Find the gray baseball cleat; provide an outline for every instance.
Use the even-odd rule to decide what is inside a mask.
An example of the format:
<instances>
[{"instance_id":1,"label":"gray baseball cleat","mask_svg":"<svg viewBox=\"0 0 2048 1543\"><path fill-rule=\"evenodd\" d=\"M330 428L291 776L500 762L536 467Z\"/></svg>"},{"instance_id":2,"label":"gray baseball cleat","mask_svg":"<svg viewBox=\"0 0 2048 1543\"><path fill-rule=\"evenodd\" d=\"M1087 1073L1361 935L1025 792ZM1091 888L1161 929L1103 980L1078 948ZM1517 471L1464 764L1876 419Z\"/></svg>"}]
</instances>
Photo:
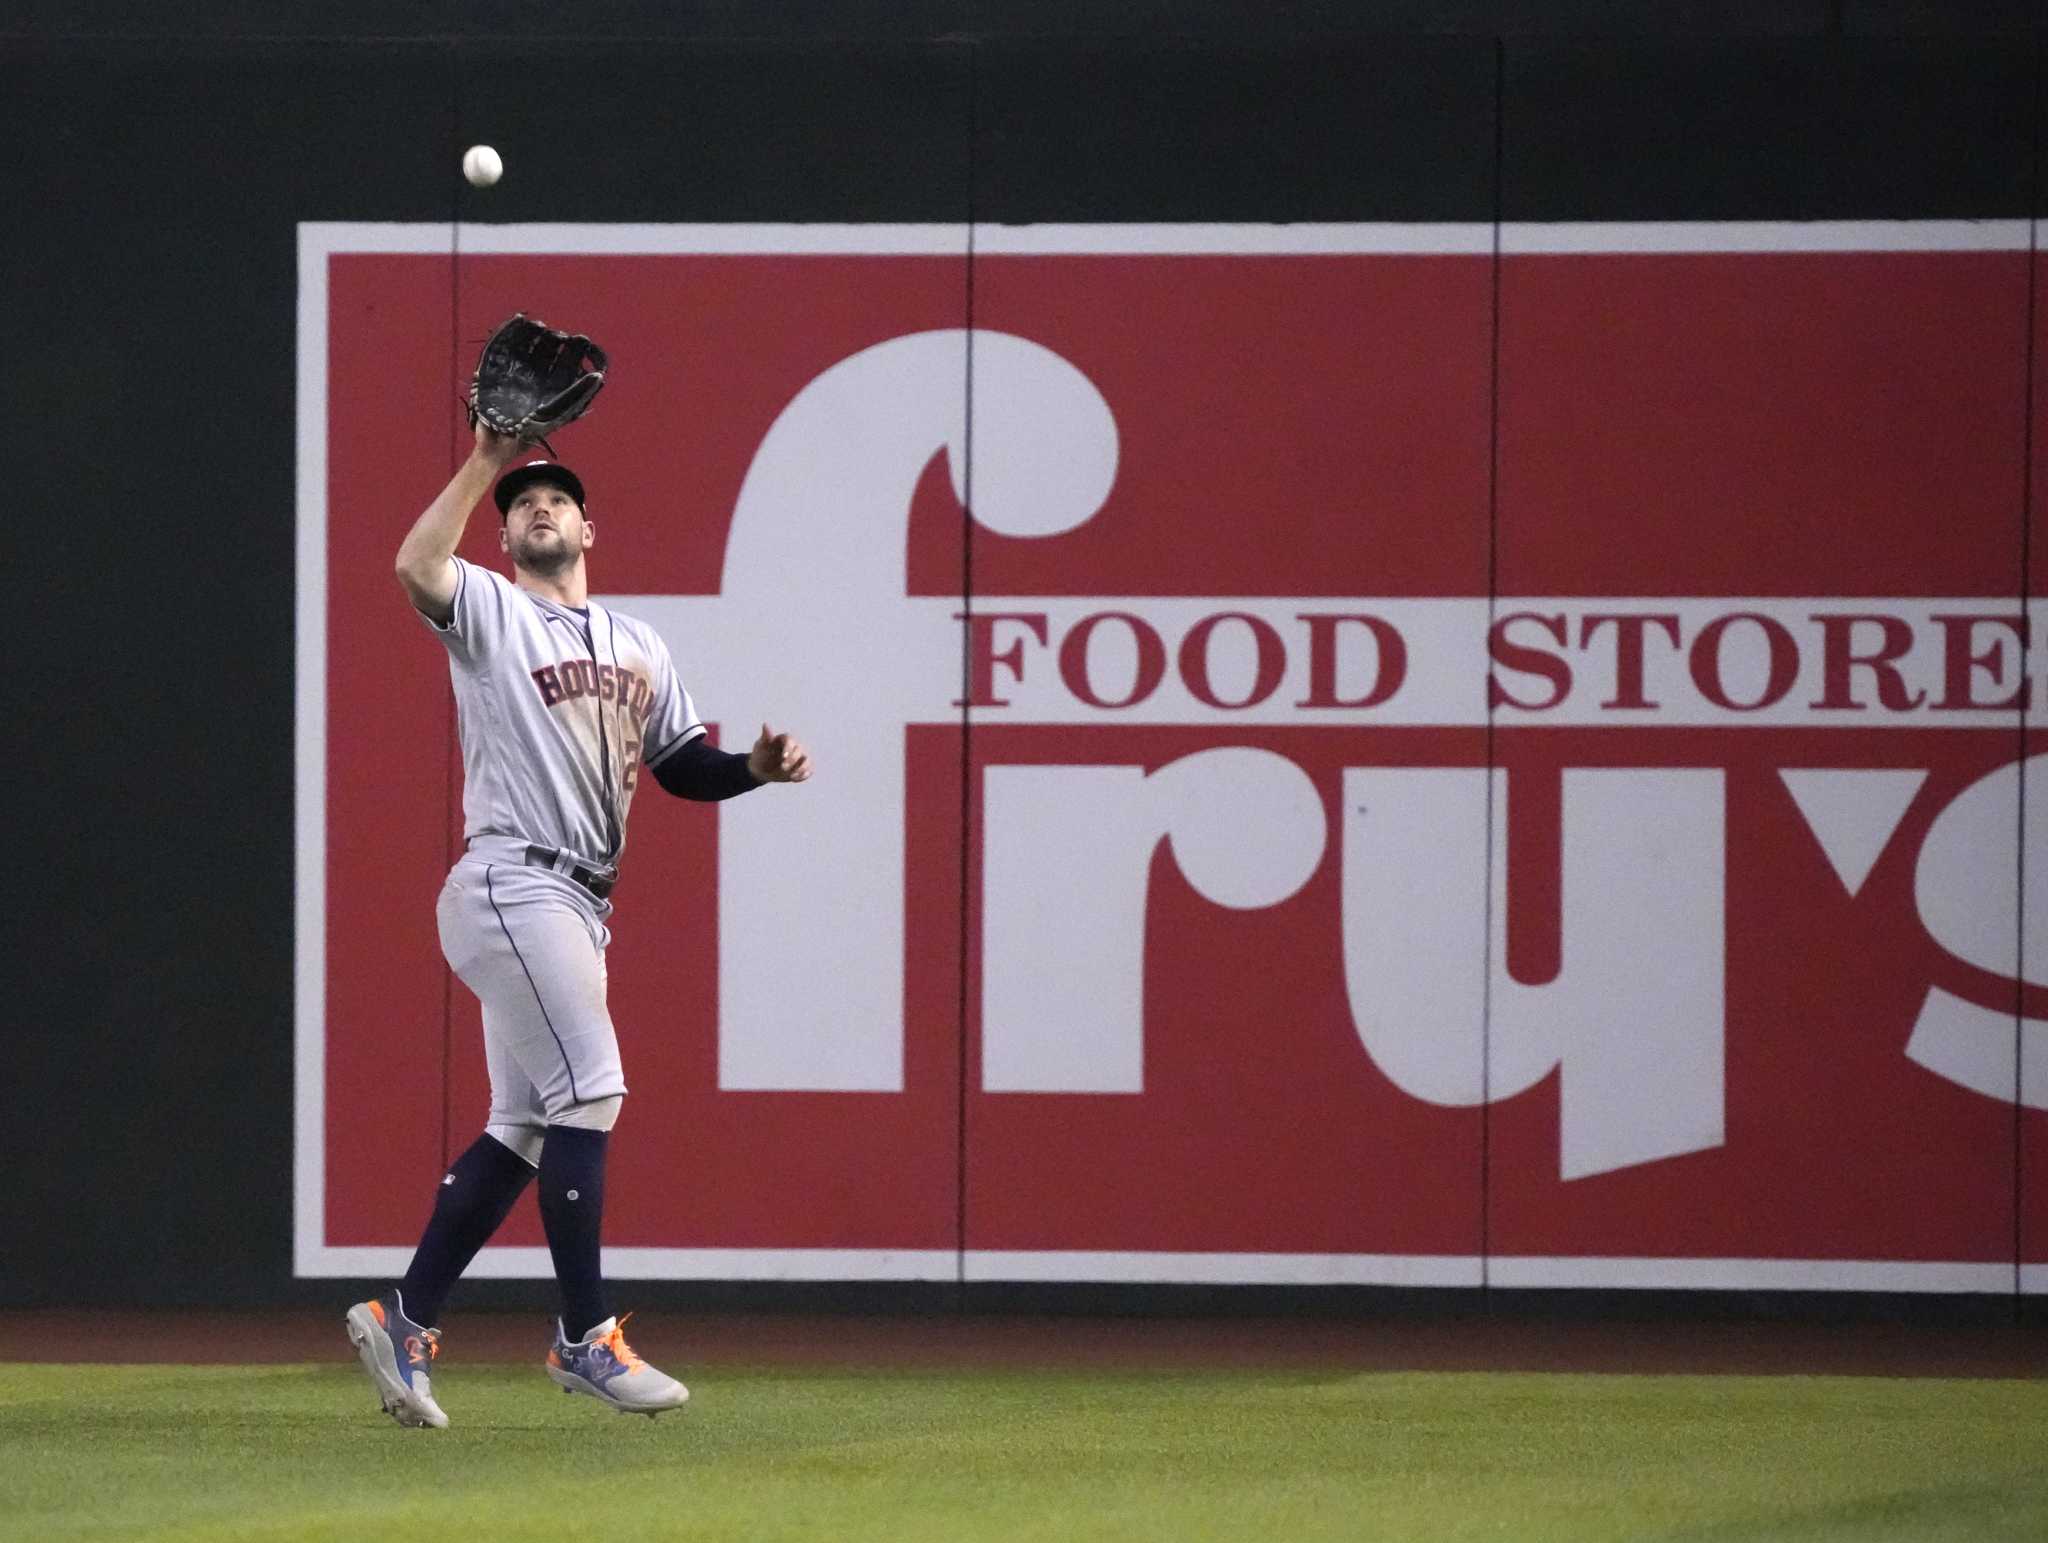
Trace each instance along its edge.
<instances>
[{"instance_id":1,"label":"gray baseball cleat","mask_svg":"<svg viewBox=\"0 0 2048 1543\"><path fill-rule=\"evenodd\" d=\"M432 1396L429 1369L438 1352L441 1330L422 1326L405 1316L399 1294L395 1291L352 1306L346 1316L347 1333L363 1366L378 1391L382 1406L400 1425L415 1428L445 1429L450 1421Z\"/></svg>"},{"instance_id":2,"label":"gray baseball cleat","mask_svg":"<svg viewBox=\"0 0 2048 1543\"><path fill-rule=\"evenodd\" d=\"M624 1319L608 1318L590 1331L580 1342L568 1342L558 1319L555 1341L545 1362L548 1375L567 1393L586 1393L622 1413L642 1413L650 1417L688 1402L689 1394L686 1386L647 1364L629 1346L622 1335Z\"/></svg>"}]
</instances>

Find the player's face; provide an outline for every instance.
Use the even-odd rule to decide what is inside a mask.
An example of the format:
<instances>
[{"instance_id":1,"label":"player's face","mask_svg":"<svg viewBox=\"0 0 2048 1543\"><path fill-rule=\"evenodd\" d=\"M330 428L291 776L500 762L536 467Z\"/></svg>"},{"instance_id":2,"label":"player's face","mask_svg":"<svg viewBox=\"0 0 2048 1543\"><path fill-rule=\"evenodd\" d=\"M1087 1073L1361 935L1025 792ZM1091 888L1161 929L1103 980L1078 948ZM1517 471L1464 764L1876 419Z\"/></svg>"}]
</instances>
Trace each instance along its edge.
<instances>
[{"instance_id":1,"label":"player's face","mask_svg":"<svg viewBox=\"0 0 2048 1543\"><path fill-rule=\"evenodd\" d=\"M500 541L518 567L541 575L552 576L571 569L591 542L593 532L577 503L565 489L540 481L521 490L508 509Z\"/></svg>"}]
</instances>

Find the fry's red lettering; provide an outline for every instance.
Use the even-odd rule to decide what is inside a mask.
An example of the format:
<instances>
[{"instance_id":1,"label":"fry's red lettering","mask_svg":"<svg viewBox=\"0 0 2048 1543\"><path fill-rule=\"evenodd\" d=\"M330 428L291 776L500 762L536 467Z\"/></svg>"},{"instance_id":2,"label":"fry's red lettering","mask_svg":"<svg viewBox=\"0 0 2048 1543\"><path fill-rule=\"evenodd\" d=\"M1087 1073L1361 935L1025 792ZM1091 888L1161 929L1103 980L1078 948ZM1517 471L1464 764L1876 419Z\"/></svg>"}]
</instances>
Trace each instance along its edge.
<instances>
[{"instance_id":1,"label":"fry's red lettering","mask_svg":"<svg viewBox=\"0 0 2048 1543\"><path fill-rule=\"evenodd\" d=\"M1784 624L1758 612L1738 612L1710 621L1697 636L1688 655L1689 669L1701 695L1716 706L1733 711L1752 711L1771 706L1789 693L1798 673L1799 653L1797 644ZM1768 676L1756 701L1737 702L1724 687L1722 654L1724 638L1736 622L1750 622L1762 631L1768 650Z\"/></svg>"},{"instance_id":2,"label":"fry's red lettering","mask_svg":"<svg viewBox=\"0 0 2048 1543\"><path fill-rule=\"evenodd\" d=\"M1821 626L1823 635L1823 694L1812 707L1861 711L1869 704L1855 699L1852 687L1852 671L1858 667L1869 669L1877 685L1878 701L1889 711L1904 711L1917 707L1925 700L1926 692L1909 690L1895 661L1910 653L1914 640L1912 628L1900 618L1882 615L1816 615L1811 618ZM1874 626L1880 630L1880 640L1874 652L1858 653L1853 646L1857 628Z\"/></svg>"},{"instance_id":3,"label":"fry's red lettering","mask_svg":"<svg viewBox=\"0 0 2048 1543\"><path fill-rule=\"evenodd\" d=\"M1128 708L1148 698L1157 688L1165 672L1165 650L1158 631L1141 617L1125 612L1095 613L1078 622L1061 643L1058 656L1060 674L1069 691L1080 700L1096 708ZM1122 700L1111 700L1098 694L1089 674L1089 641L1100 624L1115 621L1127 630L1137 652L1132 684Z\"/></svg>"},{"instance_id":4,"label":"fry's red lettering","mask_svg":"<svg viewBox=\"0 0 2048 1543\"><path fill-rule=\"evenodd\" d=\"M1616 630L1615 695L1600 705L1610 709L1651 709L1658 705L1644 695L1644 630L1653 622L1662 628L1674 649L1680 645L1679 618L1671 614L1589 614L1581 618L1580 643L1582 650L1601 626L1612 623Z\"/></svg>"},{"instance_id":5,"label":"fry's red lettering","mask_svg":"<svg viewBox=\"0 0 2048 1543\"><path fill-rule=\"evenodd\" d=\"M1296 617L1309 627L1309 688L1307 697L1294 705L1304 708L1337 708L1360 709L1377 706L1392 698L1406 678L1408 654L1401 632L1379 617L1361 614L1302 613ZM1377 654L1376 672L1372 686L1361 696L1349 699L1338 694L1338 654L1339 630L1346 622L1364 626L1373 638Z\"/></svg>"},{"instance_id":6,"label":"fry's red lettering","mask_svg":"<svg viewBox=\"0 0 2048 1543\"><path fill-rule=\"evenodd\" d=\"M2022 658L2029 641L2023 617L2012 615L1943 615L1930 618L1945 630L1945 693L1933 706L1942 710L2016 710L2025 702L2029 683L2023 668L2018 670L2018 686L2006 697L1993 701L1978 700L1974 693L1974 674L1981 669L1996 684L2002 684L2006 676L2002 638L1993 642L1980 653L1971 653L1974 630L1981 624L2007 627L2014 633Z\"/></svg>"},{"instance_id":7,"label":"fry's red lettering","mask_svg":"<svg viewBox=\"0 0 2048 1543\"><path fill-rule=\"evenodd\" d=\"M1491 629L1488 642L1489 655L1496 664L1522 674L1543 676L1549 683L1552 691L1547 700L1525 700L1512 694L1495 674L1488 677L1488 703L1490 707L1508 706L1539 712L1562 704L1572 688L1572 673L1569 664L1557 655L1508 641L1507 629L1521 623L1533 623L1549 632L1561 649L1568 642L1567 618L1562 614L1547 616L1523 612L1501 617Z\"/></svg>"},{"instance_id":8,"label":"fry's red lettering","mask_svg":"<svg viewBox=\"0 0 2048 1543\"><path fill-rule=\"evenodd\" d=\"M1271 625L1258 616L1242 612L1227 612L1204 618L1188 630L1177 655L1181 675L1191 694L1207 706L1239 710L1266 700L1278 687L1285 669L1286 651L1284 643ZM1214 632L1225 622L1235 622L1249 630L1256 652L1255 677L1244 699L1228 702L1215 691L1209 675L1209 644Z\"/></svg>"},{"instance_id":9,"label":"fry's red lettering","mask_svg":"<svg viewBox=\"0 0 2048 1543\"><path fill-rule=\"evenodd\" d=\"M1014 637L1008 647L997 653L994 642L995 628L1001 624L1017 624L1029 630L1041 648L1048 644L1047 618L1044 612L1020 613L976 612L955 614L955 620L965 620L968 629L969 695L965 701L955 700L954 706L1000 707L1009 705L1008 700L995 696L994 673L997 664L1007 669L1014 680L1022 681L1024 638Z\"/></svg>"}]
</instances>

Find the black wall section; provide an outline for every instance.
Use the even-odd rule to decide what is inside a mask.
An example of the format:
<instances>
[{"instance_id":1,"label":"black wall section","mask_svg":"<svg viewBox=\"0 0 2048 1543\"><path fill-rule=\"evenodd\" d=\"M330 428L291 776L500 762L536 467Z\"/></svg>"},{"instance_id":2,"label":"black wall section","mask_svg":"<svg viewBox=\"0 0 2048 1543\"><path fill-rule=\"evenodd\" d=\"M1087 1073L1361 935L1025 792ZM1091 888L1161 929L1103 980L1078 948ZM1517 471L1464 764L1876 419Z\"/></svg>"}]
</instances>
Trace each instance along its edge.
<instances>
[{"instance_id":1,"label":"black wall section","mask_svg":"<svg viewBox=\"0 0 2048 1543\"><path fill-rule=\"evenodd\" d=\"M452 70L445 50L332 47L14 46L0 54L12 149L0 195L11 212L5 287L28 347L6 371L20 535L35 530L11 616L19 649L53 666L12 730L30 790L10 829L10 891L27 925L10 949L4 1012L13 1075L0 1128L8 1184L0 1208L0 1293L7 1300L242 1300L274 1294L288 1269L291 1086L295 221L308 218L447 219Z\"/></svg>"},{"instance_id":2,"label":"black wall section","mask_svg":"<svg viewBox=\"0 0 2048 1543\"><path fill-rule=\"evenodd\" d=\"M801 46L573 44L539 53L533 46L471 42L460 45L463 142L491 142L518 171L484 195L469 195L464 217L488 220L722 222L964 220L967 204L968 50L953 45ZM574 132L565 130L565 100L576 103Z\"/></svg>"},{"instance_id":3,"label":"black wall section","mask_svg":"<svg viewBox=\"0 0 2048 1543\"><path fill-rule=\"evenodd\" d=\"M2048 22L2037 0L1844 0L1839 29L1845 32L1923 36L1966 36L1999 35L2021 39L2030 33L2039 35Z\"/></svg>"},{"instance_id":4,"label":"black wall section","mask_svg":"<svg viewBox=\"0 0 2048 1543\"><path fill-rule=\"evenodd\" d=\"M1906 3L1678 8L1674 31L1805 32L1807 40L1594 43L1521 34L1636 29L1616 6L1385 6L1375 20L1467 36L1274 44L1274 30L1356 31L1358 14L1313 6L1280 23L1219 3L1158 11L1164 30L1237 38L1216 47L969 41L1090 24L1073 5L1025 21L1001 6L918 7L893 35L962 37L857 49L686 44L743 27L739 7L598 7L586 24L616 40L349 43L332 35L421 28L419 9L385 5L324 26L276 21L269 7L210 7L211 43L65 41L82 30L165 30L159 7L26 7L0 41L11 150L0 178L11 229L0 263L25 346L0 374L0 420L10 424L10 639L17 670L4 1025L12 1072L0 1113L0 1299L12 1304L328 1300L332 1288L290 1281L295 223L302 220L706 220L951 220L966 214L971 92L978 92L974 213L982 220L1486 220L1493 211L1495 32L1505 32L1505 215L1516 220L1976 217L2026 214L2040 65L2022 41L1820 40L1825 30L1944 31L1940 16ZM454 155L474 137L499 143L517 171L482 204L454 179ZM440 31L560 27L559 7L428 10ZM256 45L228 35L264 24L331 40ZM2013 31L2036 19L1987 3L1982 24Z\"/></svg>"},{"instance_id":5,"label":"black wall section","mask_svg":"<svg viewBox=\"0 0 2048 1543\"><path fill-rule=\"evenodd\" d=\"M0 38L311 38L534 41L548 39L811 41L979 41L1020 38L1238 41L1253 37L1302 39L1401 35L1634 37L1675 36L1817 37L1862 34L2026 37L2039 34L2045 22L2036 0L1613 0L1243 0L1133 0L1113 7L1094 0L790 0L768 7L751 0L587 0L570 8L548 0L361 0L281 6L270 0L216 0L197 8L167 8L154 0L16 0L0 24Z\"/></svg>"},{"instance_id":6,"label":"black wall section","mask_svg":"<svg viewBox=\"0 0 2048 1543\"><path fill-rule=\"evenodd\" d=\"M2027 48L2002 42L1860 39L1793 43L1646 41L1628 44L1510 40L1504 86L1503 214L1507 220L1715 220L2023 217L2027 212L2034 78Z\"/></svg>"},{"instance_id":7,"label":"black wall section","mask_svg":"<svg viewBox=\"0 0 2048 1543\"><path fill-rule=\"evenodd\" d=\"M554 38L813 40L851 41L1016 38L1235 39L1424 33L1475 36L1529 33L1619 35L1821 35L1870 10L1882 24L1967 31L2025 26L2027 0L1665 0L1651 6L1636 0L1160 0L1104 5L1098 0L787 0L769 7L754 0L586 0L572 7L546 0L366 0L280 6L268 0L214 0L196 11L167 9L151 0L17 0L0 36L238 36L533 39Z\"/></svg>"},{"instance_id":8,"label":"black wall section","mask_svg":"<svg viewBox=\"0 0 2048 1543\"><path fill-rule=\"evenodd\" d=\"M986 221L1484 221L1492 218L1494 48L1471 40L1391 39L1308 48L993 44L978 50L976 217Z\"/></svg>"}]
</instances>

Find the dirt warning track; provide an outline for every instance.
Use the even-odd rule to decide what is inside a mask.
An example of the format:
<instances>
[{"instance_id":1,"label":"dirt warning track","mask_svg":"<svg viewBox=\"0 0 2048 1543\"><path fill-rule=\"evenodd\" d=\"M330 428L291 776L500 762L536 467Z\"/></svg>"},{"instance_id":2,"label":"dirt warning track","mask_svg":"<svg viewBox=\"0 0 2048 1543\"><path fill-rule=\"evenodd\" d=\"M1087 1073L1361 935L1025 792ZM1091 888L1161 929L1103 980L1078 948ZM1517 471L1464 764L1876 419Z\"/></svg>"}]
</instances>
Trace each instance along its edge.
<instances>
[{"instance_id":1,"label":"dirt warning track","mask_svg":"<svg viewBox=\"0 0 2048 1543\"><path fill-rule=\"evenodd\" d=\"M930 1367L1290 1368L1369 1371L1558 1371L1614 1373L1799 1374L2036 1378L2048 1375L2048 1329L2020 1325L1947 1327L1927 1324L1644 1320L1557 1321L1500 1316L1406 1318L1256 1317L1148 1317L955 1313L867 1315L650 1311L635 1317L631 1337L647 1355L684 1364ZM340 1303L332 1312L300 1309L239 1314L207 1311L0 1311L0 1359L203 1364L288 1363L348 1358ZM474 1363L527 1361L543 1355L550 1325L540 1312L452 1313L446 1326L448 1352Z\"/></svg>"}]
</instances>

